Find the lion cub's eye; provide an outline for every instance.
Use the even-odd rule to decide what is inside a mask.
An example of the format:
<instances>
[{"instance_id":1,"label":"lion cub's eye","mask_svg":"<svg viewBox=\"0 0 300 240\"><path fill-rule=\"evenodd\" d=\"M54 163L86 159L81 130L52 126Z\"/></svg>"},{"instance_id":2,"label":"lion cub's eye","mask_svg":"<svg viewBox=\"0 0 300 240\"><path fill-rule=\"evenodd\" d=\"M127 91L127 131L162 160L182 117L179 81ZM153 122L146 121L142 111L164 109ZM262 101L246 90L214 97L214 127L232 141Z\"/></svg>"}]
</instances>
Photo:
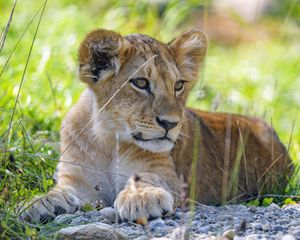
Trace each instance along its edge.
<instances>
[{"instance_id":1,"label":"lion cub's eye","mask_svg":"<svg viewBox=\"0 0 300 240\"><path fill-rule=\"evenodd\" d=\"M181 91L184 87L184 83L187 81L183 80L178 80L180 81L176 81L174 86L174 90L177 91Z\"/></svg>"},{"instance_id":2,"label":"lion cub's eye","mask_svg":"<svg viewBox=\"0 0 300 240\"><path fill-rule=\"evenodd\" d=\"M133 86L143 90L147 90L150 91L149 85L149 81L145 78L134 78L136 79L131 79L130 82Z\"/></svg>"}]
</instances>

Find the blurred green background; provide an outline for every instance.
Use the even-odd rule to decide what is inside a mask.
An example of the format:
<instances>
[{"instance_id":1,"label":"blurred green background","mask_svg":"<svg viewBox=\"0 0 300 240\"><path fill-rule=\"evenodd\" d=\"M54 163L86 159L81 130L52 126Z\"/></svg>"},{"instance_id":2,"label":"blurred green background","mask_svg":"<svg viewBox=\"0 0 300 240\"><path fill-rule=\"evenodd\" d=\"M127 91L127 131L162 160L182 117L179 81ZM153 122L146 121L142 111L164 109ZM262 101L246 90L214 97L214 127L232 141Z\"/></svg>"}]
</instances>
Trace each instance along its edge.
<instances>
[{"instance_id":1,"label":"blurred green background","mask_svg":"<svg viewBox=\"0 0 300 240\"><path fill-rule=\"evenodd\" d=\"M0 14L1 40L4 44L0 54L0 213L2 236L14 236L21 233L16 230L19 223L11 222L11 216L16 210L16 204L38 193L46 192L53 184L52 177L59 151L59 128L64 115L78 98L85 86L77 78L77 50L82 39L90 31L97 28L105 28L117 31L122 34L143 33L167 42L177 35L194 27L202 28L209 34L210 44L204 71L200 74L198 83L189 99L189 106L206 110L231 112L259 116L274 126L284 144L288 147L295 166L299 166L300 152L300 29L300 1L260 0L254 1L222 0L184 1L176 0L130 1L114 0L109 1L89 0L50 0L46 5L34 44L22 86L21 82L30 48L44 3L43 1L28 0L17 2L7 34L5 30L15 1L7 0L0 2ZM296 184L299 179L298 173L291 179L292 187L286 190L288 194L300 194ZM27 230L27 235L35 235L34 231ZM19 88L21 94L16 102Z\"/></svg>"}]
</instances>

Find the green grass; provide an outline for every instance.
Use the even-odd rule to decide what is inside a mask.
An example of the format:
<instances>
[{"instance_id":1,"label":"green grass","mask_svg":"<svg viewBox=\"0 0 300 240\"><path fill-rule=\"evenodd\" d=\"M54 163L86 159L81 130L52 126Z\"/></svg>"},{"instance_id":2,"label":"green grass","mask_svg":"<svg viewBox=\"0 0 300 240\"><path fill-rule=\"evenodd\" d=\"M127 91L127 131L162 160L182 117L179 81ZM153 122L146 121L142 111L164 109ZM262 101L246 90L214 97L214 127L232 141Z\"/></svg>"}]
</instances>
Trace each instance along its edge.
<instances>
[{"instance_id":1,"label":"green grass","mask_svg":"<svg viewBox=\"0 0 300 240\"><path fill-rule=\"evenodd\" d=\"M27 235L36 236L38 225L25 225L15 219L17 205L34 195L46 192L53 184L52 177L59 154L59 128L64 115L77 100L85 86L77 78L77 50L81 41L87 32L99 27L113 29L124 34L138 32L145 33L167 42L180 33L193 27L187 17L195 7L196 1L181 2L173 0L166 5L162 14L162 7L158 5L150 5L145 1L114 1L91 1L53 0L48 2L34 44L12 122L11 117L27 59L37 25L43 2L30 0L17 2L15 11L3 50L0 54L0 72L20 37L38 10L40 10L14 52L0 79L0 238L22 238ZM217 107L217 111L224 111L258 116L263 118L274 126L284 144L288 147L292 133L292 139L289 151L296 167L299 166L300 156L300 96L299 92L300 86L300 33L295 21L299 22L287 7L278 16L265 18L261 23L273 33L267 40L258 40L251 42L243 42L230 47L218 42L211 41L204 72L189 101L189 106L209 110ZM0 2L0 26L5 27L13 5L13 0ZM286 195L300 195L296 188L300 177L298 172L291 180L292 188L287 189ZM255 23L247 25L255 28ZM8 133L10 122L12 127Z\"/></svg>"}]
</instances>

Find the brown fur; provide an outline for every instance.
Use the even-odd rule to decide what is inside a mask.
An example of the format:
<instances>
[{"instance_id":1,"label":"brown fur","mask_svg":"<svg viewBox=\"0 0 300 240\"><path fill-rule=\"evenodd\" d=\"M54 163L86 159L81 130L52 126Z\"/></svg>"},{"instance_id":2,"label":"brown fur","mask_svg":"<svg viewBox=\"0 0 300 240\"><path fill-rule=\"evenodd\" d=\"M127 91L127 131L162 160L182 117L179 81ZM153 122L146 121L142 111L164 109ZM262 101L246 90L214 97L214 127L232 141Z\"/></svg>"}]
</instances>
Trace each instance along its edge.
<instances>
[{"instance_id":1,"label":"brown fur","mask_svg":"<svg viewBox=\"0 0 300 240\"><path fill-rule=\"evenodd\" d=\"M201 111L193 109L188 109L187 116L188 121L185 125L185 133L190 137L184 141L183 146L180 144L174 149L173 154L178 175L182 174L187 182L194 181L188 177L191 176L191 167L193 159L193 148L198 148L196 175L196 199L202 203L211 204L219 204L231 200L241 200L267 192L283 190L290 172L291 166L291 162L284 146L280 142L273 129L260 119L256 118L224 113L213 113ZM195 146L195 129L199 129L199 144ZM233 171L235 164L237 164L237 175L235 178ZM187 151L181 151L182 148ZM181 160L184 157L185 161Z\"/></svg>"},{"instance_id":2,"label":"brown fur","mask_svg":"<svg viewBox=\"0 0 300 240\"><path fill-rule=\"evenodd\" d=\"M168 44L164 44L145 35L131 35L124 37L114 32L105 30L97 30L87 35L79 50L80 78L89 86L78 102L71 110L64 120L61 132L62 155L58 168L58 183L47 195L36 202L25 214L28 219L45 222L45 216L52 218L59 214L58 209L71 213L86 203L102 207L114 205L122 219L134 220L161 216L166 212L171 212L174 205L179 203L181 186L179 179L181 174L190 187L191 197L195 196L195 200L209 204L221 203L236 197L245 197L270 190L275 186L283 187L285 181L280 181L287 171L290 160L286 151L274 132L266 123L259 119L222 113L210 113L185 108L186 97L196 81L198 72L203 63L207 47L207 37L202 31L194 30L180 36ZM147 90L140 89L130 79L147 78L149 83ZM183 90L174 91L174 82L185 80ZM166 122L173 125L167 132L165 129Z\"/></svg>"}]
</instances>

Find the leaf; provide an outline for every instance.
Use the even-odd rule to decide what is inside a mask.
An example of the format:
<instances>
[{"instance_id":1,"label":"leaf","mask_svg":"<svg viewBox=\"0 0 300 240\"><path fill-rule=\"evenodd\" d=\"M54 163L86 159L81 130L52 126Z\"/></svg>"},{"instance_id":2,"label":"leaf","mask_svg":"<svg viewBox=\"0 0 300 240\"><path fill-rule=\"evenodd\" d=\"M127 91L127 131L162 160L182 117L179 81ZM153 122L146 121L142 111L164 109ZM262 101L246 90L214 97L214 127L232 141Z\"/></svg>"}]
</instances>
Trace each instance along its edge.
<instances>
[{"instance_id":1,"label":"leaf","mask_svg":"<svg viewBox=\"0 0 300 240\"><path fill-rule=\"evenodd\" d=\"M294 201L290 198L286 198L284 201L284 205L295 204L296 204L298 203Z\"/></svg>"},{"instance_id":2,"label":"leaf","mask_svg":"<svg viewBox=\"0 0 300 240\"><path fill-rule=\"evenodd\" d=\"M25 226L25 232L27 236L31 236L31 232L30 228L26 225Z\"/></svg>"},{"instance_id":3,"label":"leaf","mask_svg":"<svg viewBox=\"0 0 300 240\"><path fill-rule=\"evenodd\" d=\"M272 203L274 199L272 198L264 198L263 201L262 205L266 207L267 206L268 206Z\"/></svg>"},{"instance_id":4,"label":"leaf","mask_svg":"<svg viewBox=\"0 0 300 240\"><path fill-rule=\"evenodd\" d=\"M92 207L93 206L87 203L81 207L81 210L85 212L91 211L95 209Z\"/></svg>"},{"instance_id":5,"label":"leaf","mask_svg":"<svg viewBox=\"0 0 300 240\"><path fill-rule=\"evenodd\" d=\"M249 202L248 201L248 206L255 206L256 207L260 205L259 199L254 199L256 200L253 200Z\"/></svg>"}]
</instances>

